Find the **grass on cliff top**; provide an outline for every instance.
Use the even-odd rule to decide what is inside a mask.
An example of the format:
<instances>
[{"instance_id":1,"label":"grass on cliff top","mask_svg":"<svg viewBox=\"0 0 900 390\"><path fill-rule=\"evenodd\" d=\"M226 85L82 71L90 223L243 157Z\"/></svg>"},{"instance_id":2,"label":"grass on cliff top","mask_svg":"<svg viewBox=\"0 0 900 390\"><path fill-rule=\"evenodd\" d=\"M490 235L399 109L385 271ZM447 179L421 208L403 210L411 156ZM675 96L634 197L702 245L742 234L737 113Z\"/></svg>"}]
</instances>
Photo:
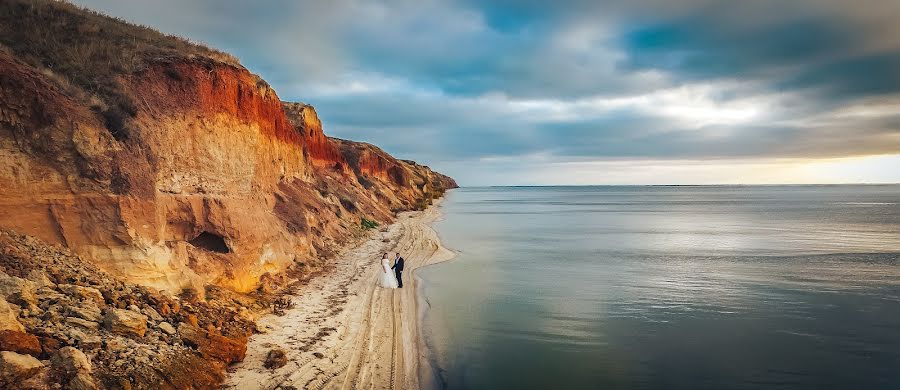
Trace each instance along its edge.
<instances>
[{"instance_id":1,"label":"grass on cliff top","mask_svg":"<svg viewBox=\"0 0 900 390\"><path fill-rule=\"evenodd\" d=\"M0 5L0 48L47 75L56 82L73 97L84 100L103 116L113 135L124 126L123 122L136 113L134 103L121 89L116 80L118 76L134 73L150 62L187 58L199 58L239 66L235 57L176 36L164 34L147 27L133 24L64 2L48 0L1 0Z\"/></svg>"}]
</instances>

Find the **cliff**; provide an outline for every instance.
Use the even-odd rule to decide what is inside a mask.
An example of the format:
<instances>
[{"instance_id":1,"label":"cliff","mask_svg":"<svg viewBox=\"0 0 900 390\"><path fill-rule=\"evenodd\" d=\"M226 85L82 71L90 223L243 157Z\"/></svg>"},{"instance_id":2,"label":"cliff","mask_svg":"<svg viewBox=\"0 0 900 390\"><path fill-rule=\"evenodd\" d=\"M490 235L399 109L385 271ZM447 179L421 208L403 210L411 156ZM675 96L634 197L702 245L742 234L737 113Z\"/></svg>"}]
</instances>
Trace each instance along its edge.
<instances>
[{"instance_id":1,"label":"cliff","mask_svg":"<svg viewBox=\"0 0 900 390\"><path fill-rule=\"evenodd\" d=\"M7 41L7 49L0 53L0 164L0 226L41 238L50 243L64 245L123 279L162 289L176 289L213 283L240 291L252 290L263 273L280 271L297 262L314 262L359 225L360 217L390 223L392 211L410 209L454 184L452 180L414 163L399 161L372 146L327 138L312 106L282 102L266 83L235 62L205 49L176 50L162 54L135 47L133 69L108 69L97 75L115 78L103 96L72 83L73 76L40 64L63 60L41 58L33 47L19 48ZM65 27L55 33L104 30L111 23L128 35L127 27L67 5L29 2L43 6L42 12L68 12ZM112 39L100 32L64 37L70 47L101 45ZM220 244L218 249L202 245L201 235ZM23 33L5 32L10 42ZM7 8L26 4L12 1Z\"/></svg>"},{"instance_id":2,"label":"cliff","mask_svg":"<svg viewBox=\"0 0 900 390\"><path fill-rule=\"evenodd\" d=\"M326 137L313 106L282 102L273 89L227 54L66 4L45 0L5 0L0 5L0 226L14 238L21 234L35 237L39 245L59 246L119 282L174 295L190 290L202 297L212 286L237 293L251 293L288 270L305 276L322 269L335 249L364 233L361 220L390 223L396 211L422 208L456 182L417 163L396 159L372 145Z\"/></svg>"}]
</instances>

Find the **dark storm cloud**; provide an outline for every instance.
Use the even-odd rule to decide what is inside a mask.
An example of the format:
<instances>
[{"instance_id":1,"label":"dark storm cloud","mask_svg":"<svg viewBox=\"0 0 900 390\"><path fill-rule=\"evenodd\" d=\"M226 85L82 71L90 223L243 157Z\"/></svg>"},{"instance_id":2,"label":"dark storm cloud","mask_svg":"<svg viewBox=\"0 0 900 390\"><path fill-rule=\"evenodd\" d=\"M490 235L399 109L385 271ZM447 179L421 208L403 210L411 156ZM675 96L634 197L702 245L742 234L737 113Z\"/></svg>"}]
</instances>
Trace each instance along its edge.
<instances>
[{"instance_id":1,"label":"dark storm cloud","mask_svg":"<svg viewBox=\"0 0 900 390\"><path fill-rule=\"evenodd\" d=\"M815 0L734 2L706 0L522 1L321 1L269 1L253 3L235 0L163 1L81 0L80 4L210 44L237 55L248 68L266 78L285 100L299 100L315 104L330 135L370 141L394 153L440 167L442 162L461 164L485 159L539 156L552 162L594 159L811 158L900 153L900 2L884 0Z\"/></svg>"}]
</instances>

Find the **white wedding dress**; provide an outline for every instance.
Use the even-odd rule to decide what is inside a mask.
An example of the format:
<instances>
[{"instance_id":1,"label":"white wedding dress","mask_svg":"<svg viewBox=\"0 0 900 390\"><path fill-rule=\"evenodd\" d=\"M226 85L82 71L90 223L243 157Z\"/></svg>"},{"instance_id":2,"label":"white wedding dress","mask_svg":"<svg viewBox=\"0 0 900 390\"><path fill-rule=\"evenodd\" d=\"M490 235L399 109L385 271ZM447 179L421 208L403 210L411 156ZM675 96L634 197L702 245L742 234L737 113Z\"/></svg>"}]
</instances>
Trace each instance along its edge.
<instances>
[{"instance_id":1,"label":"white wedding dress","mask_svg":"<svg viewBox=\"0 0 900 390\"><path fill-rule=\"evenodd\" d=\"M381 270L379 270L378 281L378 286L385 288L394 289L398 288L398 283L395 276L393 271L390 266L388 259L381 259Z\"/></svg>"}]
</instances>

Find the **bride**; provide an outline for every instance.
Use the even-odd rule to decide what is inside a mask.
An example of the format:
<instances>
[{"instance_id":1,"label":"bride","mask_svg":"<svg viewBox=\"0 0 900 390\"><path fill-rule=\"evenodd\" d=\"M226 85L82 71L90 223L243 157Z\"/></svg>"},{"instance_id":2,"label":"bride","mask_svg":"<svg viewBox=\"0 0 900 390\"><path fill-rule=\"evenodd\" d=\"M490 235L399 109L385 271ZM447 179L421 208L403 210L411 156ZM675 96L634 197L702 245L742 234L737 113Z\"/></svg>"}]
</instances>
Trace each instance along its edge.
<instances>
[{"instance_id":1,"label":"bride","mask_svg":"<svg viewBox=\"0 0 900 390\"><path fill-rule=\"evenodd\" d=\"M385 288L392 289L398 288L398 283L395 276L393 270L392 272L386 252L381 259L381 271L378 276L378 286Z\"/></svg>"}]
</instances>

